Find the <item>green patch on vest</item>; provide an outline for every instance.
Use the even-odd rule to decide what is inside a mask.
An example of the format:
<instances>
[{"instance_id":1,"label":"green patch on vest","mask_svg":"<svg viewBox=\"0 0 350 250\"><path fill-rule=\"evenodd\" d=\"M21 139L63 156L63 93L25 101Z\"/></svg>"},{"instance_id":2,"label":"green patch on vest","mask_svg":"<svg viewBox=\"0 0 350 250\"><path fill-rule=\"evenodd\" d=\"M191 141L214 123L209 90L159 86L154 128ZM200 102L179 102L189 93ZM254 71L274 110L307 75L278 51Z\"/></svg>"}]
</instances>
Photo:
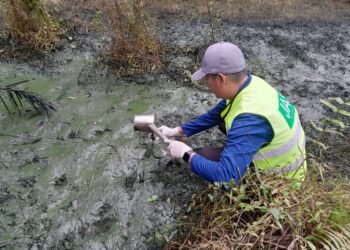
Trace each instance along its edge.
<instances>
[{"instance_id":1,"label":"green patch on vest","mask_svg":"<svg viewBox=\"0 0 350 250\"><path fill-rule=\"evenodd\" d=\"M294 123L295 108L279 91L278 93L279 107L279 111L282 115L286 121L289 127L292 128Z\"/></svg>"}]
</instances>

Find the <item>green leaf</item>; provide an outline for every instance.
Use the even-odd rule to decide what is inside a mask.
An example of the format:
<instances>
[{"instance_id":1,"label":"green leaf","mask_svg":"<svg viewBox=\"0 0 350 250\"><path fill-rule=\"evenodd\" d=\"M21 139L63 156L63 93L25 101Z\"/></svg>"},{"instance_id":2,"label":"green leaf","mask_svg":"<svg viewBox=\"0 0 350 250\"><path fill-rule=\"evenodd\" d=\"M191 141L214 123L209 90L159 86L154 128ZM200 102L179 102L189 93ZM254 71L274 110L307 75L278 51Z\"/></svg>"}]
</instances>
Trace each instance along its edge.
<instances>
[{"instance_id":1,"label":"green leaf","mask_svg":"<svg viewBox=\"0 0 350 250\"><path fill-rule=\"evenodd\" d=\"M326 244L324 242L320 241L320 242L323 246L325 250L333 250L333 247L331 248L328 246L329 244L330 243ZM327 242L327 241L326 240L326 242Z\"/></svg>"},{"instance_id":2,"label":"green leaf","mask_svg":"<svg viewBox=\"0 0 350 250\"><path fill-rule=\"evenodd\" d=\"M21 110L20 110L23 106L21 99L24 99L33 106L34 109L40 114L41 114L40 110L38 109L39 107L43 109L46 113L48 117L50 111L55 111L55 109L51 103L42 98L37 94L22 90L17 89L10 85L9 85L5 87L0 87L0 92L2 91L7 93L8 99L10 102L19 113L21 113ZM0 100L3 104L9 113L13 114L9 112L9 108L4 99L0 96Z\"/></svg>"},{"instance_id":3,"label":"green leaf","mask_svg":"<svg viewBox=\"0 0 350 250\"><path fill-rule=\"evenodd\" d=\"M344 247L349 246L350 243L346 237L339 233L335 231L331 230L330 230L327 232L327 236L328 234L330 240L335 243L333 244L339 249L347 249Z\"/></svg>"},{"instance_id":4,"label":"green leaf","mask_svg":"<svg viewBox=\"0 0 350 250\"><path fill-rule=\"evenodd\" d=\"M10 91L12 90L7 90L7 93L9 98L12 103L14 108L18 110L19 114L21 114L20 109L20 107L15 98L13 92Z\"/></svg>"},{"instance_id":5,"label":"green leaf","mask_svg":"<svg viewBox=\"0 0 350 250\"><path fill-rule=\"evenodd\" d=\"M337 119L334 119L326 118L327 121L331 122L336 125L342 128L345 128L345 126L344 122L341 121Z\"/></svg>"},{"instance_id":6,"label":"green leaf","mask_svg":"<svg viewBox=\"0 0 350 250\"><path fill-rule=\"evenodd\" d=\"M312 121L310 121L311 126L316 130L320 132L323 132L324 130L324 129L318 126Z\"/></svg>"},{"instance_id":7,"label":"green leaf","mask_svg":"<svg viewBox=\"0 0 350 250\"><path fill-rule=\"evenodd\" d=\"M161 236L160 232L156 231L155 234L155 238L159 239L162 238L162 234Z\"/></svg>"},{"instance_id":8,"label":"green leaf","mask_svg":"<svg viewBox=\"0 0 350 250\"><path fill-rule=\"evenodd\" d=\"M233 179L232 178L229 182L230 185L235 186L235 180Z\"/></svg>"},{"instance_id":9,"label":"green leaf","mask_svg":"<svg viewBox=\"0 0 350 250\"><path fill-rule=\"evenodd\" d=\"M306 242L308 247L312 250L317 250L316 246L311 242L307 240Z\"/></svg>"},{"instance_id":10,"label":"green leaf","mask_svg":"<svg viewBox=\"0 0 350 250\"><path fill-rule=\"evenodd\" d=\"M289 192L288 191L284 191L282 192L283 196L289 197L287 196L289 196Z\"/></svg>"},{"instance_id":11,"label":"green leaf","mask_svg":"<svg viewBox=\"0 0 350 250\"><path fill-rule=\"evenodd\" d=\"M330 147L328 147L323 143L318 141L311 138L308 138L310 141L318 145L323 149L325 150L329 148Z\"/></svg>"},{"instance_id":12,"label":"green leaf","mask_svg":"<svg viewBox=\"0 0 350 250\"><path fill-rule=\"evenodd\" d=\"M339 110L338 113L339 113L346 116L350 117L350 112L344 111L346 110Z\"/></svg>"},{"instance_id":13,"label":"green leaf","mask_svg":"<svg viewBox=\"0 0 350 250\"><path fill-rule=\"evenodd\" d=\"M246 199L246 195L244 194L239 194L237 197L238 200L241 201L245 200Z\"/></svg>"},{"instance_id":14,"label":"green leaf","mask_svg":"<svg viewBox=\"0 0 350 250\"><path fill-rule=\"evenodd\" d=\"M313 221L319 222L320 220L320 211L317 211L316 214L315 214L313 219L315 220Z\"/></svg>"},{"instance_id":15,"label":"green leaf","mask_svg":"<svg viewBox=\"0 0 350 250\"><path fill-rule=\"evenodd\" d=\"M269 210L268 210L270 214L272 214L275 219L275 220L279 220L280 216L280 210L277 208L269 208Z\"/></svg>"},{"instance_id":16,"label":"green leaf","mask_svg":"<svg viewBox=\"0 0 350 250\"><path fill-rule=\"evenodd\" d=\"M1 96L0 94L0 99L4 106L8 112L10 115L11 113L6 103L2 97Z\"/></svg>"},{"instance_id":17,"label":"green leaf","mask_svg":"<svg viewBox=\"0 0 350 250\"><path fill-rule=\"evenodd\" d=\"M326 129L325 131L324 129L324 132L333 134L337 134L341 136L343 136L345 135L340 132L334 130L330 130Z\"/></svg>"},{"instance_id":18,"label":"green leaf","mask_svg":"<svg viewBox=\"0 0 350 250\"><path fill-rule=\"evenodd\" d=\"M272 189L271 185L267 184L261 184L260 187L262 190L267 190Z\"/></svg>"},{"instance_id":19,"label":"green leaf","mask_svg":"<svg viewBox=\"0 0 350 250\"><path fill-rule=\"evenodd\" d=\"M240 203L239 205L241 209L242 207L243 211L244 212L250 212L255 210L255 208L250 204L244 203Z\"/></svg>"},{"instance_id":20,"label":"green leaf","mask_svg":"<svg viewBox=\"0 0 350 250\"><path fill-rule=\"evenodd\" d=\"M265 206L258 206L260 207L256 207L261 211L259 212L266 213L270 210Z\"/></svg>"},{"instance_id":21,"label":"green leaf","mask_svg":"<svg viewBox=\"0 0 350 250\"><path fill-rule=\"evenodd\" d=\"M152 195L148 197L147 201L149 202L153 202L157 201L158 197L157 195Z\"/></svg>"},{"instance_id":22,"label":"green leaf","mask_svg":"<svg viewBox=\"0 0 350 250\"><path fill-rule=\"evenodd\" d=\"M310 122L311 126L316 130L320 132L324 132L333 134L337 134L341 136L342 136L344 135L340 132L333 130L328 129L324 129L316 125L315 122L311 121Z\"/></svg>"},{"instance_id":23,"label":"green leaf","mask_svg":"<svg viewBox=\"0 0 350 250\"><path fill-rule=\"evenodd\" d=\"M280 227L283 231L283 226L281 224L279 220L281 215L280 212L281 211L277 208L269 208L269 210L268 210L271 215L273 216L278 227Z\"/></svg>"},{"instance_id":24,"label":"green leaf","mask_svg":"<svg viewBox=\"0 0 350 250\"><path fill-rule=\"evenodd\" d=\"M343 105L344 103L344 101L339 97L329 97L328 100L335 100L338 104Z\"/></svg>"},{"instance_id":25,"label":"green leaf","mask_svg":"<svg viewBox=\"0 0 350 250\"><path fill-rule=\"evenodd\" d=\"M338 108L326 100L322 99L320 99L320 102L330 108L333 112L337 112L338 110Z\"/></svg>"}]
</instances>

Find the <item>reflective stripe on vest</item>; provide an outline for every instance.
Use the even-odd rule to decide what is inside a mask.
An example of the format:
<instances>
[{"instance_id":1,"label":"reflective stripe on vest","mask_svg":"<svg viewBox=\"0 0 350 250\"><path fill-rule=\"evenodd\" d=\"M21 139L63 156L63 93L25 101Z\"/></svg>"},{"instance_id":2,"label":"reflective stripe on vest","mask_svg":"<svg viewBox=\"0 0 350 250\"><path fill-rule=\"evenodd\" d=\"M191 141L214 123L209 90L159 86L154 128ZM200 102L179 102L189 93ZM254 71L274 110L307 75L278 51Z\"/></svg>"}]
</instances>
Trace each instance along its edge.
<instances>
[{"instance_id":1,"label":"reflective stripe on vest","mask_svg":"<svg viewBox=\"0 0 350 250\"><path fill-rule=\"evenodd\" d=\"M277 167L273 169L266 171L265 172L265 173L270 174L286 174L290 172L292 172L302 167L303 167L302 164L306 159L304 156L299 156L296 161L284 167Z\"/></svg>"},{"instance_id":2,"label":"reflective stripe on vest","mask_svg":"<svg viewBox=\"0 0 350 250\"><path fill-rule=\"evenodd\" d=\"M254 155L253 160L256 161L263 160L268 158L277 157L281 155L286 153L291 150L298 144L302 131L301 125L299 119L298 121L296 131L291 139L285 144L276 149L270 150L262 153L258 152ZM304 137L303 144L304 145L305 143L305 139Z\"/></svg>"}]
</instances>

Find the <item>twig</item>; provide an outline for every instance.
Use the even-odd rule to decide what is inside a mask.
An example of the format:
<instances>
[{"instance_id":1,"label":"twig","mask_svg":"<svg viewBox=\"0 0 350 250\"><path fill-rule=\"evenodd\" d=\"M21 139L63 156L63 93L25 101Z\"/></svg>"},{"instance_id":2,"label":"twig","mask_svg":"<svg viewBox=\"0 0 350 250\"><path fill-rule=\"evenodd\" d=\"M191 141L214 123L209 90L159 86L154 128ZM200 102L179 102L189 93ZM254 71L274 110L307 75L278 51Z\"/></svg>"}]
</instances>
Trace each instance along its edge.
<instances>
[{"instance_id":1,"label":"twig","mask_svg":"<svg viewBox=\"0 0 350 250\"><path fill-rule=\"evenodd\" d=\"M24 80L22 81L17 82L7 85L5 86L7 87L12 87L22 83L29 82L29 80Z\"/></svg>"},{"instance_id":2,"label":"twig","mask_svg":"<svg viewBox=\"0 0 350 250\"><path fill-rule=\"evenodd\" d=\"M17 137L17 136L5 134L0 134L0 136L9 137Z\"/></svg>"},{"instance_id":3,"label":"twig","mask_svg":"<svg viewBox=\"0 0 350 250\"><path fill-rule=\"evenodd\" d=\"M8 240L7 240L0 242L0 248L2 248L15 242L17 239L21 238L23 237L19 237L13 236L12 239ZM12 232L11 236L13 234ZM17 231L16 229L15 232Z\"/></svg>"},{"instance_id":4,"label":"twig","mask_svg":"<svg viewBox=\"0 0 350 250\"><path fill-rule=\"evenodd\" d=\"M287 249L287 247L285 247L270 241L263 240L262 242L265 243L272 245L273 245L277 248L275 249Z\"/></svg>"},{"instance_id":5,"label":"twig","mask_svg":"<svg viewBox=\"0 0 350 250\"><path fill-rule=\"evenodd\" d=\"M8 229L7 226L4 222L3 216L0 214L0 219L1 223L4 227L7 233Z\"/></svg>"},{"instance_id":6,"label":"twig","mask_svg":"<svg viewBox=\"0 0 350 250\"><path fill-rule=\"evenodd\" d=\"M6 241L0 242L0 248L4 247L12 243L13 242L15 241L13 240L11 241Z\"/></svg>"},{"instance_id":7,"label":"twig","mask_svg":"<svg viewBox=\"0 0 350 250\"><path fill-rule=\"evenodd\" d=\"M184 249L183 248L191 234L191 232L190 230L186 237L179 249L182 250L180 249Z\"/></svg>"},{"instance_id":8,"label":"twig","mask_svg":"<svg viewBox=\"0 0 350 250\"><path fill-rule=\"evenodd\" d=\"M215 41L214 30L212 16L210 7L209 0L206 0L207 6L208 15L210 24L211 32L211 43L214 43Z\"/></svg>"},{"instance_id":9,"label":"twig","mask_svg":"<svg viewBox=\"0 0 350 250\"><path fill-rule=\"evenodd\" d=\"M241 212L237 221L234 229L233 230L233 234L235 234L239 223L241 219L243 212Z\"/></svg>"}]
</instances>

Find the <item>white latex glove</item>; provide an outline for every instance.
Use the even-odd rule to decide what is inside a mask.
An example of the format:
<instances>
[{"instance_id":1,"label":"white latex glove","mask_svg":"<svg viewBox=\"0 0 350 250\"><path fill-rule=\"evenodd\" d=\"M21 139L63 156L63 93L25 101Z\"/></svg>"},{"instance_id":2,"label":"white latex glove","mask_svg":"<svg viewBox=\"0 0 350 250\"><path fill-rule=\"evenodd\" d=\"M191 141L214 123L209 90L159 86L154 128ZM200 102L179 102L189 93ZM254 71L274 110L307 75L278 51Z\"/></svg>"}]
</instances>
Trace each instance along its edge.
<instances>
[{"instance_id":1,"label":"white latex glove","mask_svg":"<svg viewBox=\"0 0 350 250\"><path fill-rule=\"evenodd\" d=\"M166 140L165 143L168 143L168 150L170 151L170 155L174 158L176 158L181 159L184 155L185 153L193 149L186 144L182 142L174 140Z\"/></svg>"},{"instance_id":2,"label":"white latex glove","mask_svg":"<svg viewBox=\"0 0 350 250\"><path fill-rule=\"evenodd\" d=\"M159 128L159 129L165 136L170 137L179 136L181 135L180 131L180 127L170 128L166 126L162 126L160 127Z\"/></svg>"}]
</instances>

